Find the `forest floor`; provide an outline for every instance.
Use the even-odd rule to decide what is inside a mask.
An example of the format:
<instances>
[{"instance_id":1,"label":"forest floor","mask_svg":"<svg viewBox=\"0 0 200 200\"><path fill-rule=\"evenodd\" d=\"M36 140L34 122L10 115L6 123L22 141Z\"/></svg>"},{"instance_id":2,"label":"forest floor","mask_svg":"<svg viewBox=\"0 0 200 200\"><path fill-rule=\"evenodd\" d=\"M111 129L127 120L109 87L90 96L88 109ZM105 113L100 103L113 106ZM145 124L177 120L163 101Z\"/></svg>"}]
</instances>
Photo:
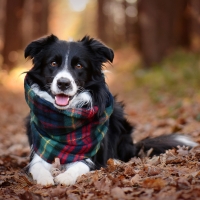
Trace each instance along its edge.
<instances>
[{"instance_id":1,"label":"forest floor","mask_svg":"<svg viewBox=\"0 0 200 200\"><path fill-rule=\"evenodd\" d=\"M80 177L74 186L51 186L45 187L38 185L31 179L30 175L25 172L24 168L28 163L30 151L24 128L24 120L29 111L24 99L22 79L17 81L12 77L1 73L0 91L1 95L0 100L0 182L0 199L70 199L77 200L82 199L86 200L95 199L130 199L155 200L200 199L200 145L190 150L186 147L181 147L167 151L165 154L151 158L147 157L137 158L133 158L127 163L120 162L116 164L110 159L106 168L89 173ZM130 72L126 68L113 70L116 75L108 75L108 80L111 90L115 93L119 93L118 100L125 100L127 116L130 122L135 125L134 137L134 141L138 141L146 137L153 137L174 132L180 132L185 135L190 136L195 141L200 143L200 97L199 93L192 92L187 90L184 96L177 96L170 92L154 90L152 93L147 86L139 86L132 89ZM116 63L117 68L120 63Z\"/></svg>"}]
</instances>

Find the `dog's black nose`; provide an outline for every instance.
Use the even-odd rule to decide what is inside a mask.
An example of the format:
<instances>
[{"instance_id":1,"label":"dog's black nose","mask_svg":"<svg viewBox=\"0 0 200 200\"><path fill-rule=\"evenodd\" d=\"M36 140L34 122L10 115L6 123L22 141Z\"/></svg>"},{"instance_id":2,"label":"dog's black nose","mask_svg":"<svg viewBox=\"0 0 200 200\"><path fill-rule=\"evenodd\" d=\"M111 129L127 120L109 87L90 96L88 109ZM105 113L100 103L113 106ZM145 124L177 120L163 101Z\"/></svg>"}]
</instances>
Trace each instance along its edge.
<instances>
[{"instance_id":1,"label":"dog's black nose","mask_svg":"<svg viewBox=\"0 0 200 200\"><path fill-rule=\"evenodd\" d=\"M61 78L57 80L57 85L59 89L63 91L70 87L71 83L71 81L69 79L65 78Z\"/></svg>"}]
</instances>

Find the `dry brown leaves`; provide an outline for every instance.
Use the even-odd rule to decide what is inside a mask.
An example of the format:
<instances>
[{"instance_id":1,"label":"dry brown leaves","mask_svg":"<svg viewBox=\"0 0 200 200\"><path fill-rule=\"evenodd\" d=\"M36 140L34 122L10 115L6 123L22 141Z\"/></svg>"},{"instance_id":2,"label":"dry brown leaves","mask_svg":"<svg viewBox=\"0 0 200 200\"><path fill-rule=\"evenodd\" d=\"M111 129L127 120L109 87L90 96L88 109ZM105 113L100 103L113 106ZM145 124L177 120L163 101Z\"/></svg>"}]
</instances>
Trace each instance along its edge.
<instances>
[{"instance_id":1,"label":"dry brown leaves","mask_svg":"<svg viewBox=\"0 0 200 200\"><path fill-rule=\"evenodd\" d=\"M2 198L19 199L52 199L56 198L63 199L83 199L87 200L94 199L161 199L196 199L200 194L200 164L199 160L200 152L200 145L190 150L184 147L181 147L177 150L170 150L165 153L157 157L140 159L141 158L133 158L128 163L116 162L112 159L108 160L108 167L87 174L80 177L75 185L67 187L57 185L59 186L44 187L35 184L25 172L21 170L28 161L24 159L25 162L21 162L21 158L6 156L0 158L0 163L11 163L10 167L0 164L0 171L1 178L0 185L0 195ZM17 166L13 163L18 162ZM179 153L183 151L185 154Z\"/></svg>"},{"instance_id":2,"label":"dry brown leaves","mask_svg":"<svg viewBox=\"0 0 200 200\"><path fill-rule=\"evenodd\" d=\"M186 147L180 147L176 150L169 150L164 154L157 157L150 158L146 157L142 159L138 158L133 158L127 163L119 162L109 159L107 167L100 170L94 171L80 177L75 185L67 187L58 185L56 186L44 187L36 184L31 178L23 169L28 163L29 148L24 129L24 119L28 110L25 104L23 94L12 93L0 87L1 96L0 107L0 125L1 129L0 136L0 199L62 199L68 199L77 200L82 199L86 200L95 199L130 199L155 200L160 199L164 200L191 199L196 199L200 198L200 145L190 150ZM169 104L160 104L152 107L149 103L128 104L128 111L130 120L136 124L135 137L137 140L149 136L155 136L179 130L184 133L190 134L197 142L200 141L200 124L198 120L200 120L200 103L198 99L196 102L187 102L178 107L174 107ZM53 175L60 173L59 163L55 161Z\"/></svg>"}]
</instances>

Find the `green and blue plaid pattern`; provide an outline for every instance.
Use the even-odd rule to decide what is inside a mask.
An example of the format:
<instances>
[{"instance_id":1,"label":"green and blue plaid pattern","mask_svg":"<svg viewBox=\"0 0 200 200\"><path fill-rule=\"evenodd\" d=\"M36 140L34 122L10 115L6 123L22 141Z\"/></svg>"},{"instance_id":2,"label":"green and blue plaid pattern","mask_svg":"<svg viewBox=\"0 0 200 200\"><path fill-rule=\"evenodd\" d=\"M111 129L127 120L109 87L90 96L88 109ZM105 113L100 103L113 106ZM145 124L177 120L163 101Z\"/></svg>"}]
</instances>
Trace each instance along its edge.
<instances>
[{"instance_id":1,"label":"green and blue plaid pattern","mask_svg":"<svg viewBox=\"0 0 200 200\"><path fill-rule=\"evenodd\" d=\"M27 104L30 108L31 124L31 129L33 137L32 139L33 143L33 150L42 158L49 163L53 162L55 158L59 158L61 164L64 164L81 160L88 158L90 158L96 154L100 147L101 142L107 132L109 123L109 118L113 111L113 98L111 94L109 96L108 103L106 108L102 116L97 118L98 107L95 106L90 110L83 108L60 110L56 108L53 104L41 98L33 91L28 82L28 76L26 76L24 85L25 89L25 96Z\"/></svg>"}]
</instances>

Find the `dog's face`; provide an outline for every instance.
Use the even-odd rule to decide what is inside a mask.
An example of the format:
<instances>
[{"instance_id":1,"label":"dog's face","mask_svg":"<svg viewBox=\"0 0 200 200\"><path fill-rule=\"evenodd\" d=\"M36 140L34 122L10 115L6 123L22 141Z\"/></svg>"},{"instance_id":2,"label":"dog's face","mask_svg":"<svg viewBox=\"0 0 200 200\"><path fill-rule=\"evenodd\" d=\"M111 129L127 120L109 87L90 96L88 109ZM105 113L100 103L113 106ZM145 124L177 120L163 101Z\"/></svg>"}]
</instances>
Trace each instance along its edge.
<instances>
[{"instance_id":1,"label":"dog's face","mask_svg":"<svg viewBox=\"0 0 200 200\"><path fill-rule=\"evenodd\" d=\"M114 56L113 51L100 42L91 38L87 36L81 40L77 42L70 42L59 40L56 36L52 35L45 38L40 39L33 42L28 45L25 50L25 57L29 57L33 59L33 67L28 73L34 83L37 83L40 87L40 89L46 91L55 99L55 103L57 107L64 108L68 105L71 99L78 93L86 89L88 85L91 85L91 83L102 79L102 67L103 63L108 62L112 62Z\"/></svg>"}]
</instances>

